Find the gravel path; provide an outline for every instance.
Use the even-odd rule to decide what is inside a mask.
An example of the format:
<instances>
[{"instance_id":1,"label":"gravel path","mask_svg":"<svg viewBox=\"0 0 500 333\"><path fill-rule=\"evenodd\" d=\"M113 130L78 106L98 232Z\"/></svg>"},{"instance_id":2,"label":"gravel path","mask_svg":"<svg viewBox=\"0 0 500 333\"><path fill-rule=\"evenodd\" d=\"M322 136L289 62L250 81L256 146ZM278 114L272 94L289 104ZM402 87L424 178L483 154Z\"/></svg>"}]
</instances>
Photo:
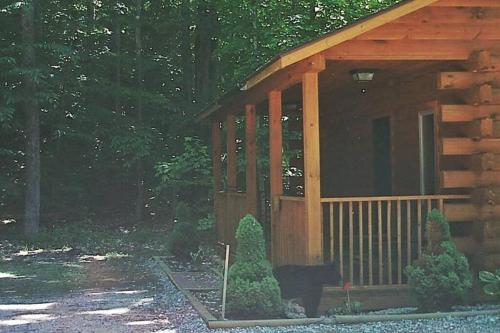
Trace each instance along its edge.
<instances>
[{"instance_id":1,"label":"gravel path","mask_svg":"<svg viewBox=\"0 0 500 333\"><path fill-rule=\"evenodd\" d=\"M432 320L402 321L396 322L378 322L365 324L351 325L316 325L285 327L268 327L240 328L220 330L209 330L201 319L179 291L173 285L168 278L164 277L157 267L152 267L164 288L164 292L161 303L174 318L176 332L223 333L223 332L240 333L282 333L295 332L299 333L314 332L335 332L342 333L367 332L374 333L385 332L389 333L400 332L433 332L437 333L442 332L459 332L496 333L500 332L500 316L480 316L465 318L447 318ZM473 308L462 309L465 310L473 310ZM492 308L488 306L483 308Z\"/></svg>"},{"instance_id":2,"label":"gravel path","mask_svg":"<svg viewBox=\"0 0 500 333\"><path fill-rule=\"evenodd\" d=\"M500 317L486 316L463 318L447 318L436 320L389 322L358 325L318 325L268 328L264 327L224 330L209 330L205 324L182 294L175 288L171 282L160 273L157 267L151 266L151 270L159 279L149 274L146 267L138 272L131 272L124 268L115 267L105 262L89 264L86 285L81 289L64 295L39 298L33 297L29 299L11 298L0 295L0 332L107 332L111 333L120 332L209 333L232 332L236 333L265 332L277 333L286 332L448 332L500 332Z\"/></svg>"}]
</instances>

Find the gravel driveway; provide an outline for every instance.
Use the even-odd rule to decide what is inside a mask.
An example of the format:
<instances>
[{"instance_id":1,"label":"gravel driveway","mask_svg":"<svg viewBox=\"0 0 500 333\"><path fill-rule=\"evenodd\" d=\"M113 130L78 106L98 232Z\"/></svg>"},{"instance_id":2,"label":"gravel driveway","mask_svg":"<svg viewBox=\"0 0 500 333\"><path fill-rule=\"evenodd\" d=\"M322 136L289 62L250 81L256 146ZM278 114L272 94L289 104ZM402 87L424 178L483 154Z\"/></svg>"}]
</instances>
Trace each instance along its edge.
<instances>
[{"instance_id":1,"label":"gravel driveway","mask_svg":"<svg viewBox=\"0 0 500 333\"><path fill-rule=\"evenodd\" d=\"M181 293L176 289L168 279L162 278L158 279L150 273L146 266L132 272L125 267L112 265L106 261L89 263L86 268L87 275L85 285L78 289L63 295L47 297L15 298L0 295L0 332L149 332L191 332L195 333L214 332L343 332L493 332L500 332L500 317L485 316L465 318L447 318L436 320L389 322L358 325L320 325L267 328L263 327L225 330L209 330ZM152 271L158 273L157 267L151 267Z\"/></svg>"}]
</instances>

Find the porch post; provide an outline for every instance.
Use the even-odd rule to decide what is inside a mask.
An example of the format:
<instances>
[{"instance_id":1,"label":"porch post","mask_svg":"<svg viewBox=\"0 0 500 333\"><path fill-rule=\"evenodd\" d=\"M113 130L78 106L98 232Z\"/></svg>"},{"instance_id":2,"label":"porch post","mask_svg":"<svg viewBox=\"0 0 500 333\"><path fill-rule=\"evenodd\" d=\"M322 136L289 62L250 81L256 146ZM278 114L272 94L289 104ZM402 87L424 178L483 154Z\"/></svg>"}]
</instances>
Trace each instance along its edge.
<instances>
[{"instance_id":1,"label":"porch post","mask_svg":"<svg viewBox=\"0 0 500 333\"><path fill-rule=\"evenodd\" d=\"M245 139L246 147L246 211L256 217L257 214L257 188L256 141L256 110L255 105L250 105L245 105L245 125L246 141Z\"/></svg>"},{"instance_id":2,"label":"porch post","mask_svg":"<svg viewBox=\"0 0 500 333\"><path fill-rule=\"evenodd\" d=\"M237 181L236 148L236 118L234 114L228 113L226 117L227 139L226 137L227 153L227 192L235 192L237 188Z\"/></svg>"},{"instance_id":3,"label":"porch post","mask_svg":"<svg viewBox=\"0 0 500 333\"><path fill-rule=\"evenodd\" d=\"M277 225L279 222L279 213L280 197L283 193L282 176L282 126L281 122L282 114L282 106L281 91L275 91L269 91L268 98L269 126L269 144L270 150L269 154L270 166L270 186L271 208L271 256L273 264L276 264L279 260L276 245L279 235L276 234Z\"/></svg>"},{"instance_id":4,"label":"porch post","mask_svg":"<svg viewBox=\"0 0 500 333\"><path fill-rule=\"evenodd\" d=\"M304 170L305 217L306 245L306 260L307 264L319 264L323 262L323 245L321 213L320 176L320 156L319 113L318 88L318 71L304 73L302 79L303 110Z\"/></svg>"}]
</instances>

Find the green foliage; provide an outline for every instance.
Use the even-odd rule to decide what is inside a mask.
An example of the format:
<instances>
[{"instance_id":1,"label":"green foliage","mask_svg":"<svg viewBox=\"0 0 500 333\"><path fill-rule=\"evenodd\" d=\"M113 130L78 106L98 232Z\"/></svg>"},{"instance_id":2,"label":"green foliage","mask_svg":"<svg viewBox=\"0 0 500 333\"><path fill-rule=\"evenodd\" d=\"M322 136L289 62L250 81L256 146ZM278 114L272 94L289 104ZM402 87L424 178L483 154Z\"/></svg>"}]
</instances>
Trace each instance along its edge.
<instances>
[{"instance_id":1,"label":"green foliage","mask_svg":"<svg viewBox=\"0 0 500 333\"><path fill-rule=\"evenodd\" d=\"M173 229L169 237L168 242L168 248L172 254L181 258L189 259L192 252L196 252L199 246L199 240L196 228L192 223L180 222L175 224Z\"/></svg>"},{"instance_id":2,"label":"green foliage","mask_svg":"<svg viewBox=\"0 0 500 333\"><path fill-rule=\"evenodd\" d=\"M161 180L161 186L168 187L172 186L179 188L193 186L209 186L211 183L211 160L206 146L201 143L200 139L187 136L184 140L184 150L181 154L174 156L167 162L159 163L156 167L157 174Z\"/></svg>"},{"instance_id":3,"label":"green foliage","mask_svg":"<svg viewBox=\"0 0 500 333\"><path fill-rule=\"evenodd\" d=\"M215 241L216 237L215 222L215 218L213 214L208 214L208 215L199 219L197 225L197 230L200 236L200 241L207 243L212 243Z\"/></svg>"},{"instance_id":4,"label":"green foliage","mask_svg":"<svg viewBox=\"0 0 500 333\"><path fill-rule=\"evenodd\" d=\"M479 274L479 279L483 284L483 291L488 295L497 296L495 297L500 298L500 269L497 269L494 273L486 271L480 271Z\"/></svg>"},{"instance_id":5,"label":"green foliage","mask_svg":"<svg viewBox=\"0 0 500 333\"><path fill-rule=\"evenodd\" d=\"M277 280L273 277L271 264L266 260L265 253L265 247L262 227L256 219L251 215L247 215L241 219L236 233L237 247L236 251L235 262L230 268L228 275L227 304L228 311L232 316L240 318L271 318L279 316L282 312L281 294Z\"/></svg>"},{"instance_id":6,"label":"green foliage","mask_svg":"<svg viewBox=\"0 0 500 333\"><path fill-rule=\"evenodd\" d=\"M204 256L205 258L205 254L202 248L203 247L199 247L197 251L193 252L190 253L190 257L193 264L197 269L200 269L202 267Z\"/></svg>"},{"instance_id":7,"label":"green foliage","mask_svg":"<svg viewBox=\"0 0 500 333\"><path fill-rule=\"evenodd\" d=\"M438 254L423 254L422 258L410 266L406 267L406 272L412 295L414 296L419 305L419 308L424 311L447 310L452 306L463 302L472 286L472 277L467 259L456 247L451 241L445 241L440 244L442 252Z\"/></svg>"},{"instance_id":8,"label":"green foliage","mask_svg":"<svg viewBox=\"0 0 500 333\"><path fill-rule=\"evenodd\" d=\"M362 303L357 301L350 302L350 303L346 300L345 300L342 305L331 309L327 311L327 316L344 315L353 315L360 314L362 311Z\"/></svg>"},{"instance_id":9,"label":"green foliage","mask_svg":"<svg viewBox=\"0 0 500 333\"><path fill-rule=\"evenodd\" d=\"M167 254L165 226L153 224L121 225L110 227L101 222L95 222L89 219L80 221L66 222L64 224L42 225L40 231L34 239L29 239L24 236L20 227L15 223L7 225L10 230L5 233L6 243L11 243L17 248L27 250L60 251L64 249L71 249L79 253L97 255L114 256L115 254L140 256L163 255ZM7 230L1 229L2 235Z\"/></svg>"},{"instance_id":10,"label":"green foliage","mask_svg":"<svg viewBox=\"0 0 500 333\"><path fill-rule=\"evenodd\" d=\"M445 216L437 209L433 209L428 213L427 220L428 221L432 221L436 223L439 227L440 228L441 236L443 241L449 241L451 238L450 227ZM427 227L431 224L427 223Z\"/></svg>"}]
</instances>

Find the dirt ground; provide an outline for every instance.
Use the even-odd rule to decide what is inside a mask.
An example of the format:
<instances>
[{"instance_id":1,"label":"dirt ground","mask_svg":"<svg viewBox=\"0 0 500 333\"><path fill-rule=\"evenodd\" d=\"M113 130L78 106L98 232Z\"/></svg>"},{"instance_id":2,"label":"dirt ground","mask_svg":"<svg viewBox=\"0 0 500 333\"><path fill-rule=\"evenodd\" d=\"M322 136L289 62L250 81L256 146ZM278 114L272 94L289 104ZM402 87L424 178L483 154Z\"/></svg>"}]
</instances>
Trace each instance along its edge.
<instances>
[{"instance_id":1,"label":"dirt ground","mask_svg":"<svg viewBox=\"0 0 500 333\"><path fill-rule=\"evenodd\" d=\"M90 259L83 263L83 274L76 288L70 291L58 294L51 293L43 295L23 295L22 291L15 295L8 295L2 292L2 281L0 277L0 332L161 332L174 332L167 313L162 313L162 307L155 306L156 279L145 269L139 273L131 271L131 266L114 263L110 260L102 260Z\"/></svg>"}]
</instances>

